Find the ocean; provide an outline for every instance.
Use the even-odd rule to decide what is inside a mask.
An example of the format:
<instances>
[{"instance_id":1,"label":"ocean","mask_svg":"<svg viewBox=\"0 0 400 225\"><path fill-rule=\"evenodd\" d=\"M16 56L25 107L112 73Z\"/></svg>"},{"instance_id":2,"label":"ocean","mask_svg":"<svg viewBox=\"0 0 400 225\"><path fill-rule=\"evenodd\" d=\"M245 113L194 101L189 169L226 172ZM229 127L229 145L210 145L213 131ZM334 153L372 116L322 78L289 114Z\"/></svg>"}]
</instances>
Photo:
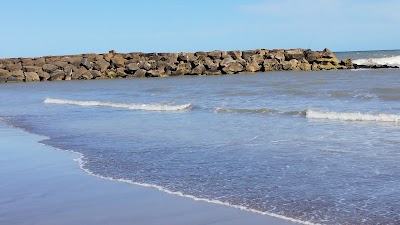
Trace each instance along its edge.
<instances>
[{"instance_id":1,"label":"ocean","mask_svg":"<svg viewBox=\"0 0 400 225\"><path fill-rule=\"evenodd\" d=\"M22 83L8 83L0 85L0 121L49 138L40 143L56 148L81 153L79 165L86 172L103 178L145 186L185 197L238 208L262 214L270 215L305 224L400 224L400 69L363 69L359 70L275 72L251 74L211 76L191 76L162 78ZM347 52L335 53L340 58L352 58L358 64L379 63L391 65L400 65L400 51L372 51L368 52Z\"/></svg>"}]
</instances>

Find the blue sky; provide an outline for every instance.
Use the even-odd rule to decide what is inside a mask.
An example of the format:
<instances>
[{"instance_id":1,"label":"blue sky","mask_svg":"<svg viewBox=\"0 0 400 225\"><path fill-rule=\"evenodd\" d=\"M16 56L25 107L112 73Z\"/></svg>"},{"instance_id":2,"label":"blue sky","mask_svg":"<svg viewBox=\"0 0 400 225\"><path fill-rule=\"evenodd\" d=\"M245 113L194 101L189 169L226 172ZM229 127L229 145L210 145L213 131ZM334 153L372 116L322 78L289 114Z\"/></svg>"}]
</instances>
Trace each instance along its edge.
<instances>
[{"instance_id":1,"label":"blue sky","mask_svg":"<svg viewBox=\"0 0 400 225\"><path fill-rule=\"evenodd\" d=\"M277 48L308 48L319 50L327 47L334 51L389 49L399 49L400 31L400 1L394 0L243 0L200 0L196 1L182 0L148 0L144 1L112 0L97 0L39 1L18 0L2 2L0 10L1 31L0 36L0 57L33 57L37 56L85 53L102 53L114 48L118 52L156 52L205 51L217 49L228 50L240 50L262 48L270 49Z\"/></svg>"}]
</instances>

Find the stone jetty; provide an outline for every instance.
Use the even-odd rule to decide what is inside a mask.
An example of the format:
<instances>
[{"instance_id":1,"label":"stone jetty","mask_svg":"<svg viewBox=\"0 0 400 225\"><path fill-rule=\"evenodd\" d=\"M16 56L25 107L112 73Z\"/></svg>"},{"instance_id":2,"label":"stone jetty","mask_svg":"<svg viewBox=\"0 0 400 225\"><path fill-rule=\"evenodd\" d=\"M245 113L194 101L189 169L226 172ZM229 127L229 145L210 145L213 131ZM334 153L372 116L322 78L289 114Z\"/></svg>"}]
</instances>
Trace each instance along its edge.
<instances>
[{"instance_id":1,"label":"stone jetty","mask_svg":"<svg viewBox=\"0 0 400 225\"><path fill-rule=\"evenodd\" d=\"M272 50L258 49L243 51L218 51L189 53L185 52L177 53L143 53L139 52L122 54L114 51L104 54L88 54L57 56L48 56L36 58L8 58L0 59L0 82L20 82L43 81L74 80L106 79L117 78L164 77L190 75L213 75L247 73L275 71L301 70L305 71L347 69L355 68L350 59L339 61L330 50L314 51L307 49L292 49L288 50L278 49Z\"/></svg>"}]
</instances>

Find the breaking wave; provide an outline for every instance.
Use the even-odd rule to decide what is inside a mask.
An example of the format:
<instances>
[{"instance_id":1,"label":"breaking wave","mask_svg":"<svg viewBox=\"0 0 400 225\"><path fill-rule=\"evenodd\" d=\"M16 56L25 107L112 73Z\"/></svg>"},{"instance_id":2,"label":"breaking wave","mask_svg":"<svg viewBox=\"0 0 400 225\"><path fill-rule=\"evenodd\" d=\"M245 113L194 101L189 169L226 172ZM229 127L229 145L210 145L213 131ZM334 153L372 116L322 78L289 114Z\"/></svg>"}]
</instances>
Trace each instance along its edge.
<instances>
[{"instance_id":1,"label":"breaking wave","mask_svg":"<svg viewBox=\"0 0 400 225\"><path fill-rule=\"evenodd\" d=\"M370 58L353 60L353 63L360 65L381 65L396 66L400 66L400 55L396 56L387 57L379 58Z\"/></svg>"},{"instance_id":2,"label":"breaking wave","mask_svg":"<svg viewBox=\"0 0 400 225\"><path fill-rule=\"evenodd\" d=\"M353 121L360 121L383 122L400 122L400 114L383 114L385 113L374 114L354 112L327 112L316 110L309 109L296 111L285 111L281 110L264 108L254 109L245 109L223 108L215 108L213 112L219 113L242 114L257 114L280 115L303 116L310 119L323 119L330 120Z\"/></svg>"},{"instance_id":3,"label":"breaking wave","mask_svg":"<svg viewBox=\"0 0 400 225\"><path fill-rule=\"evenodd\" d=\"M366 121L387 122L399 122L400 120L400 115L394 114L367 114L359 113L337 112L326 112L315 110L306 110L306 118L317 119L339 120L348 121Z\"/></svg>"},{"instance_id":4,"label":"breaking wave","mask_svg":"<svg viewBox=\"0 0 400 225\"><path fill-rule=\"evenodd\" d=\"M64 99L46 98L43 103L52 104L65 104L83 106L102 106L107 107L120 108L132 110L158 111L175 111L188 110L190 109L194 106L190 104L175 105L159 104L146 104L124 103L107 102L97 101L86 101L70 100Z\"/></svg>"},{"instance_id":5,"label":"breaking wave","mask_svg":"<svg viewBox=\"0 0 400 225\"><path fill-rule=\"evenodd\" d=\"M219 108L219 107L214 109L214 112L218 113L222 113L241 114L275 114L294 115L305 115L305 111L286 111L274 109L266 108L251 109L235 108Z\"/></svg>"}]
</instances>

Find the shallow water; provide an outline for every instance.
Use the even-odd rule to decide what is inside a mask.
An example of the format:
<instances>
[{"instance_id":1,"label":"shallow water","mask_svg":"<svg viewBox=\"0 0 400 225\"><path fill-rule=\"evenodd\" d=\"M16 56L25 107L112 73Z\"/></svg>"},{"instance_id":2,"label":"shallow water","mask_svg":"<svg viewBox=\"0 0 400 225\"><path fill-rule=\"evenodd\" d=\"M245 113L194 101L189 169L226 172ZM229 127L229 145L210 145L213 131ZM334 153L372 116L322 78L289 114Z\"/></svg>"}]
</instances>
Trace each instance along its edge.
<instances>
[{"instance_id":1,"label":"shallow water","mask_svg":"<svg viewBox=\"0 0 400 225\"><path fill-rule=\"evenodd\" d=\"M84 167L94 173L102 176L159 186L169 190L200 198L220 201L262 212L272 213L304 221L326 224L400 224L400 218L400 130L400 79L398 69L301 72L278 72L247 75L203 76L168 78L5 84L1 86L1 115L8 123L51 138L43 142L58 148L72 150L83 153L85 162Z\"/></svg>"}]
</instances>

